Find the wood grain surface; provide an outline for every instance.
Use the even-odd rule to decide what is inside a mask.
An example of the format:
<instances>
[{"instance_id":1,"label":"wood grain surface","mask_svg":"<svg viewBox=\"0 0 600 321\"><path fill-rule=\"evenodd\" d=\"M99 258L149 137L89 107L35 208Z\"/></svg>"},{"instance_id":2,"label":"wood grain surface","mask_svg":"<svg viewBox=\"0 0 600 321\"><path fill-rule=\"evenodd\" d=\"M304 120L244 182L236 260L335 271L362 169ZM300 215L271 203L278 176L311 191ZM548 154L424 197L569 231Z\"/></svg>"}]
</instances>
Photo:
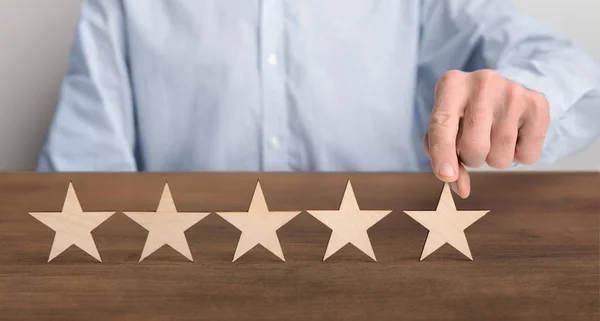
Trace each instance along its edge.
<instances>
[{"instance_id":1,"label":"wood grain surface","mask_svg":"<svg viewBox=\"0 0 600 321\"><path fill-rule=\"evenodd\" d=\"M472 196L464 201L455 196L457 208L467 210L490 209L489 213L465 230L474 260L470 261L447 244L420 263L419 258L428 231L405 214L402 210L435 210L442 186L431 174L363 173L84 173L0 173L0 320L317 320L570 320L599 320L600 173L472 173ZM27 212L61 211L69 181L73 183L84 211L119 211L92 232L104 262L100 263L73 246L47 264L54 233ZM349 244L323 263L322 259L331 230L308 214L307 209L338 209L348 178L352 183L359 206L363 209L394 211L368 230L378 262L374 262ZM213 212L186 232L194 263L166 246L138 263L148 233L120 211L155 211L164 185L168 181L178 210L182 212ZM218 211L247 211L258 178L270 210L279 211L304 210L277 232L287 261L281 261L260 246L235 261L231 262L241 232L214 213Z\"/></svg>"}]
</instances>

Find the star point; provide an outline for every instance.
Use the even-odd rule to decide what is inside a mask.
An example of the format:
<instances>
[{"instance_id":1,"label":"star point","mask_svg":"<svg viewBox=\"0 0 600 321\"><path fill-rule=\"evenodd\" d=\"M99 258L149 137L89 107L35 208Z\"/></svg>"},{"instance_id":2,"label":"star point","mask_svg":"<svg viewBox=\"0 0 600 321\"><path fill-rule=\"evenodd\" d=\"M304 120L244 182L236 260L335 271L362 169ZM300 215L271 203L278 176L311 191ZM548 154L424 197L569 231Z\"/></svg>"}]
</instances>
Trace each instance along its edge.
<instances>
[{"instance_id":1,"label":"star point","mask_svg":"<svg viewBox=\"0 0 600 321\"><path fill-rule=\"evenodd\" d=\"M403 211L409 216L429 230L421 255L420 262L442 246L447 243L463 254L465 256L472 261L473 259L472 255L464 230L489 212L489 210L461 211L457 210L448 184L446 183L443 188L438 204L435 211Z\"/></svg>"},{"instance_id":2,"label":"star point","mask_svg":"<svg viewBox=\"0 0 600 321\"><path fill-rule=\"evenodd\" d=\"M102 260L91 232L97 227L104 222L116 212L84 212L80 204L73 185L70 181L61 212L30 212L29 214L47 226L55 231L55 234L49 257L47 262L50 262L74 244L76 246L100 262L102 262Z\"/></svg>"},{"instance_id":3,"label":"star point","mask_svg":"<svg viewBox=\"0 0 600 321\"><path fill-rule=\"evenodd\" d=\"M286 261L277 234L277 230L301 213L301 211L269 211L260 183L257 183L248 212L217 212L218 215L242 232L237 245L232 262L234 262L258 245L261 245L281 260Z\"/></svg>"},{"instance_id":4,"label":"star point","mask_svg":"<svg viewBox=\"0 0 600 321\"><path fill-rule=\"evenodd\" d=\"M166 244L192 262L193 258L185 234L187 230L210 214L210 213L185 213L177 211L168 183L166 183L163 190L156 212L124 212L124 214L148 231L148 235L139 260L140 262L155 252Z\"/></svg>"},{"instance_id":5,"label":"star point","mask_svg":"<svg viewBox=\"0 0 600 321\"><path fill-rule=\"evenodd\" d=\"M307 212L333 230L330 237L323 260L324 261L334 254L347 244L351 244L375 261L377 260L368 235L367 230L389 214L392 210L380 211L372 211L360 210L350 180L348 180L344 194L338 210L308 210Z\"/></svg>"}]
</instances>

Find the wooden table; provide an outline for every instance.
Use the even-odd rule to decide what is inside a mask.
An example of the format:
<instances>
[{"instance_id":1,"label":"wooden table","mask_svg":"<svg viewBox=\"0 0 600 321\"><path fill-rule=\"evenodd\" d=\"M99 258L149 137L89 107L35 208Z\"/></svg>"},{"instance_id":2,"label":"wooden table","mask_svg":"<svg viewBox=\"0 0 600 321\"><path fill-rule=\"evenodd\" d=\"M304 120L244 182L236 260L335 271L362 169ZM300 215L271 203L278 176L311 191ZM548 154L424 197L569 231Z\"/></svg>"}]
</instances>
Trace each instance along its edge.
<instances>
[{"instance_id":1,"label":"wooden table","mask_svg":"<svg viewBox=\"0 0 600 321\"><path fill-rule=\"evenodd\" d=\"M401 211L406 210L434 210L443 186L431 174L339 173L220 173L84 174L0 173L0 320L204 320L489 320L599 320L600 176L595 173L474 173L472 197L464 201L455 196L457 208L467 210L490 209L489 213L465 231L475 260L471 262L447 244L420 263L418 260L428 231ZM167 180L179 211L246 211L259 178L270 210L337 209L349 177L352 182L361 209L394 209L392 213L368 230L378 260L377 264L349 244L323 263L322 259L331 231L304 211L278 231L287 262L282 262L260 246L231 263L240 232L213 213L186 232L194 259L192 263L166 246L143 261L138 262L148 232L121 213L116 214L92 232L104 262L100 263L74 246L47 264L54 232L28 214L34 211L61 211L68 184L71 179L84 211L155 211L164 185Z\"/></svg>"}]
</instances>

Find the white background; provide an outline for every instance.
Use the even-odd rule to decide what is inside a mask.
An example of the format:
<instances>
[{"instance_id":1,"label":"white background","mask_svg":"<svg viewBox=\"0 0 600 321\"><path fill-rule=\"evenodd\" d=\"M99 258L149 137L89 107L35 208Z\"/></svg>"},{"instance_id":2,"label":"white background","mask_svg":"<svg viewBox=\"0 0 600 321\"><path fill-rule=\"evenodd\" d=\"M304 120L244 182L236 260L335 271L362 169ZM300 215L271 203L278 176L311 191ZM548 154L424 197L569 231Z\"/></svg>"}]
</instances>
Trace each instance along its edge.
<instances>
[{"instance_id":1,"label":"white background","mask_svg":"<svg viewBox=\"0 0 600 321\"><path fill-rule=\"evenodd\" d=\"M81 0L54 0L50 1L30 0L0 0L0 170L9 171L33 170L55 108L60 80L66 69L68 54L73 38L74 28ZM574 41L587 49L600 59L600 21L597 17L600 12L600 0L514 0L523 11L548 23L571 36ZM548 166L538 165L526 168L526 170L600 170L600 140L592 148L585 152L562 160L555 164Z\"/></svg>"}]
</instances>

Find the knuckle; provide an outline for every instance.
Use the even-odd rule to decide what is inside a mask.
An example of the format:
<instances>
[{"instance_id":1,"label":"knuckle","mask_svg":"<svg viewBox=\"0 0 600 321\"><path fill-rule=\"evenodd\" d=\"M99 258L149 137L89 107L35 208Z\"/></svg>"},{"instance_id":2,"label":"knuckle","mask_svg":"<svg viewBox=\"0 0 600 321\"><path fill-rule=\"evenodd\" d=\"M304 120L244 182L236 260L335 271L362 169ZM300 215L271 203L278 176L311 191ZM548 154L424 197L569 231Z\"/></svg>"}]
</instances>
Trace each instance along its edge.
<instances>
[{"instance_id":1,"label":"knuckle","mask_svg":"<svg viewBox=\"0 0 600 321\"><path fill-rule=\"evenodd\" d=\"M534 122L536 124L535 126L537 131L545 131L549 125L550 123L550 113L542 109L534 108L529 111L530 115L530 121Z\"/></svg>"},{"instance_id":2,"label":"knuckle","mask_svg":"<svg viewBox=\"0 0 600 321\"><path fill-rule=\"evenodd\" d=\"M534 106L541 108L548 108L548 102L545 96L539 92L531 91L529 96L531 101Z\"/></svg>"},{"instance_id":3,"label":"knuckle","mask_svg":"<svg viewBox=\"0 0 600 321\"><path fill-rule=\"evenodd\" d=\"M509 93L511 95L517 96L517 97L522 95L525 93L525 89L520 85L516 83L511 81L507 81L506 83L506 87L507 93Z\"/></svg>"},{"instance_id":4,"label":"knuckle","mask_svg":"<svg viewBox=\"0 0 600 321\"><path fill-rule=\"evenodd\" d=\"M477 127L482 124L487 124L488 120L491 115L492 110L486 107L486 104L476 104L471 106L470 106L468 111L463 119L463 122L466 129L469 129Z\"/></svg>"},{"instance_id":5,"label":"knuckle","mask_svg":"<svg viewBox=\"0 0 600 321\"><path fill-rule=\"evenodd\" d=\"M534 119L541 122L545 125L548 125L550 122L550 114L548 102L544 96L538 93L534 93L530 100L530 107L531 105L530 111Z\"/></svg>"},{"instance_id":6,"label":"knuckle","mask_svg":"<svg viewBox=\"0 0 600 321\"><path fill-rule=\"evenodd\" d=\"M507 102L502 113L500 111L498 116L500 116L503 118L513 119L512 120L520 118L520 116L524 114L525 109L524 104L520 101L514 101L512 102Z\"/></svg>"},{"instance_id":7,"label":"knuckle","mask_svg":"<svg viewBox=\"0 0 600 321\"><path fill-rule=\"evenodd\" d=\"M476 140L466 139L460 141L459 144L458 150L460 150L460 157L462 162L467 166L475 168L482 166L485 162L485 160L489 152L489 143L481 140Z\"/></svg>"},{"instance_id":8,"label":"knuckle","mask_svg":"<svg viewBox=\"0 0 600 321\"><path fill-rule=\"evenodd\" d=\"M536 147L531 147L526 150L523 150L523 152L536 154L541 150L546 138L545 132L539 132L537 133L532 134L528 137L523 137L523 139L528 141L528 146L534 146Z\"/></svg>"},{"instance_id":9,"label":"knuckle","mask_svg":"<svg viewBox=\"0 0 600 321\"><path fill-rule=\"evenodd\" d=\"M502 108L496 111L496 116L502 118L514 119L518 119L526 112L527 102L526 96L527 97L525 88L517 84L509 81L505 88Z\"/></svg>"},{"instance_id":10,"label":"knuckle","mask_svg":"<svg viewBox=\"0 0 600 321\"><path fill-rule=\"evenodd\" d=\"M518 136L516 130L514 133L511 131L509 132L503 133L494 138L493 141L492 151L489 156L487 160L488 165L494 168L498 169L502 169L506 168L511 165L515 155L515 147L517 142Z\"/></svg>"},{"instance_id":11,"label":"knuckle","mask_svg":"<svg viewBox=\"0 0 600 321\"><path fill-rule=\"evenodd\" d=\"M551 122L551 119L550 114L548 109L544 109L540 118L544 125L544 130L546 130L549 126Z\"/></svg>"},{"instance_id":12,"label":"knuckle","mask_svg":"<svg viewBox=\"0 0 600 321\"><path fill-rule=\"evenodd\" d=\"M442 152L444 152L451 148L452 148L452 143L449 141L435 141L430 144L429 149L431 154L438 154Z\"/></svg>"},{"instance_id":13,"label":"knuckle","mask_svg":"<svg viewBox=\"0 0 600 321\"><path fill-rule=\"evenodd\" d=\"M443 127L441 128L449 127L452 121L452 115L446 112L440 111L436 111L438 112L434 112L431 116L430 125L432 127Z\"/></svg>"},{"instance_id":14,"label":"knuckle","mask_svg":"<svg viewBox=\"0 0 600 321\"><path fill-rule=\"evenodd\" d=\"M486 69L487 70L482 70L477 72L477 83L479 84L480 90L488 88L493 85L498 78L499 76L495 71Z\"/></svg>"},{"instance_id":15,"label":"knuckle","mask_svg":"<svg viewBox=\"0 0 600 321\"><path fill-rule=\"evenodd\" d=\"M483 70L477 72L475 79L475 86L477 87L477 91L474 98L477 104L490 105L491 100L495 96L494 91L499 87L497 86L498 82L497 81L499 76L494 71L488 70Z\"/></svg>"},{"instance_id":16,"label":"knuckle","mask_svg":"<svg viewBox=\"0 0 600 321\"><path fill-rule=\"evenodd\" d=\"M464 74L465 73L459 70L451 70L446 72L441 76L439 80L439 84L445 86L452 86L460 80Z\"/></svg>"},{"instance_id":17,"label":"knuckle","mask_svg":"<svg viewBox=\"0 0 600 321\"><path fill-rule=\"evenodd\" d=\"M506 99L507 107L512 109L519 108L523 105L524 93L525 93L524 88L517 84L512 82L509 82L506 89Z\"/></svg>"},{"instance_id":18,"label":"knuckle","mask_svg":"<svg viewBox=\"0 0 600 321\"><path fill-rule=\"evenodd\" d=\"M467 138L465 139L461 139L459 143L459 149L466 154L476 156L487 155L490 149L490 142L485 140L473 138Z\"/></svg>"},{"instance_id":19,"label":"knuckle","mask_svg":"<svg viewBox=\"0 0 600 321\"><path fill-rule=\"evenodd\" d=\"M520 137L520 140L516 147L515 156L521 163L528 165L535 163L539 158L541 156L544 143L546 137L544 132L537 132L524 137Z\"/></svg>"},{"instance_id":20,"label":"knuckle","mask_svg":"<svg viewBox=\"0 0 600 321\"><path fill-rule=\"evenodd\" d=\"M501 136L500 137L497 142L500 145L498 146L504 150L505 150L516 144L517 138L517 134L505 134Z\"/></svg>"}]
</instances>

